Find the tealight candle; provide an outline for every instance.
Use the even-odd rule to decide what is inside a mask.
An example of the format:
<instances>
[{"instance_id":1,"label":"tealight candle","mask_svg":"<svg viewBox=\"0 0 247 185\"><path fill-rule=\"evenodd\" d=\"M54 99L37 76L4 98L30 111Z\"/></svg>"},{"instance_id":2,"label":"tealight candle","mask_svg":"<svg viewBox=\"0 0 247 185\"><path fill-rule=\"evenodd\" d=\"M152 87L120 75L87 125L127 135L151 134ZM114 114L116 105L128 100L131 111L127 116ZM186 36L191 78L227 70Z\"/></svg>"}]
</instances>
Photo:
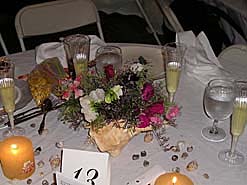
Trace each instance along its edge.
<instances>
[{"instance_id":1,"label":"tealight candle","mask_svg":"<svg viewBox=\"0 0 247 185\"><path fill-rule=\"evenodd\" d=\"M171 173L166 173L159 176L155 181L155 185L165 185L163 184L168 185L193 185L193 183L190 178L180 173L173 172Z\"/></svg>"},{"instance_id":2,"label":"tealight candle","mask_svg":"<svg viewBox=\"0 0 247 185\"><path fill-rule=\"evenodd\" d=\"M8 178L11 179L17 179L21 180L26 178L32 175L35 170L35 165L33 149L32 142L27 138L23 136L13 136L6 139L2 142L0 144L0 157L3 174Z\"/></svg>"}]
</instances>

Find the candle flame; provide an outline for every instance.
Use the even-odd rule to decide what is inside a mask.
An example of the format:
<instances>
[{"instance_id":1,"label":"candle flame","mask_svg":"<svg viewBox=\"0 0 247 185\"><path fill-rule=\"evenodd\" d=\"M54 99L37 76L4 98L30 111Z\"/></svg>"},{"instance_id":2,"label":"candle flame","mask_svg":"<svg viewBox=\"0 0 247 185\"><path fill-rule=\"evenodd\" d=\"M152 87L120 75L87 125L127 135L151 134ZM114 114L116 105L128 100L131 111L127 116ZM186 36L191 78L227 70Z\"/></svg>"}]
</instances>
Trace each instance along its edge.
<instances>
[{"instance_id":1,"label":"candle flame","mask_svg":"<svg viewBox=\"0 0 247 185\"><path fill-rule=\"evenodd\" d=\"M177 181L177 177L175 175L172 180L172 182L174 185Z\"/></svg>"},{"instance_id":2,"label":"candle flame","mask_svg":"<svg viewBox=\"0 0 247 185\"><path fill-rule=\"evenodd\" d=\"M15 144L11 144L11 147L10 145L12 153L15 154L18 152L18 146Z\"/></svg>"}]
</instances>

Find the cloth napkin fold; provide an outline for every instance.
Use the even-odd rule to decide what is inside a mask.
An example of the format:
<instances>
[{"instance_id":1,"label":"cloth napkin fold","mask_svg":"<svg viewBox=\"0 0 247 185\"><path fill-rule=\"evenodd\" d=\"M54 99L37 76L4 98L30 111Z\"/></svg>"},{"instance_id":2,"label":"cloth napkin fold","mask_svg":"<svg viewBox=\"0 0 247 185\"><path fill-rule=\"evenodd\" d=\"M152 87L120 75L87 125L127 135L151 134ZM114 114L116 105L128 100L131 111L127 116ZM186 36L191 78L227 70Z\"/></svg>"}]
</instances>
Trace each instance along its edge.
<instances>
[{"instance_id":1,"label":"cloth napkin fold","mask_svg":"<svg viewBox=\"0 0 247 185\"><path fill-rule=\"evenodd\" d=\"M61 42L47 42L49 43L44 43L36 47L36 63L38 64L42 62L46 59L56 57L59 59L63 67L66 68L68 67L66 58L66 54L64 48L64 44ZM103 46L107 44L95 35L89 35L90 39L91 39L90 44L90 55L89 60L93 60L95 57L96 50L101 46Z\"/></svg>"},{"instance_id":2,"label":"cloth napkin fold","mask_svg":"<svg viewBox=\"0 0 247 185\"><path fill-rule=\"evenodd\" d=\"M207 37L204 32L200 32L198 36L196 37L192 31L188 31L184 32L181 32L177 33L176 37L176 41L180 42L187 46L187 49L184 56L185 64L185 70L188 76L190 76L198 80L204 85L206 85L211 79L218 78L231 78L230 73L224 70L222 66L215 55L207 38Z\"/></svg>"}]
</instances>

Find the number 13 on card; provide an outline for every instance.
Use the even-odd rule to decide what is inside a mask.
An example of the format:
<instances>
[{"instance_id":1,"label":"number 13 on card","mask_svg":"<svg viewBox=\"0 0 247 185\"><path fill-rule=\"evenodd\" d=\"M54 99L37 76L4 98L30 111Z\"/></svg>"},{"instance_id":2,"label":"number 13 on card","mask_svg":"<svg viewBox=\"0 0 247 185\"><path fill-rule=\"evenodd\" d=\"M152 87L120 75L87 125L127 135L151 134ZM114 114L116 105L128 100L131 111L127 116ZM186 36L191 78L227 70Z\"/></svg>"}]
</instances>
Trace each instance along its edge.
<instances>
[{"instance_id":1,"label":"number 13 on card","mask_svg":"<svg viewBox=\"0 0 247 185\"><path fill-rule=\"evenodd\" d=\"M88 185L110 185L110 169L109 154L105 153L95 152L84 151L80 150L68 149L64 148L63 150L62 165L62 173L67 177L75 179L83 184Z\"/></svg>"}]
</instances>

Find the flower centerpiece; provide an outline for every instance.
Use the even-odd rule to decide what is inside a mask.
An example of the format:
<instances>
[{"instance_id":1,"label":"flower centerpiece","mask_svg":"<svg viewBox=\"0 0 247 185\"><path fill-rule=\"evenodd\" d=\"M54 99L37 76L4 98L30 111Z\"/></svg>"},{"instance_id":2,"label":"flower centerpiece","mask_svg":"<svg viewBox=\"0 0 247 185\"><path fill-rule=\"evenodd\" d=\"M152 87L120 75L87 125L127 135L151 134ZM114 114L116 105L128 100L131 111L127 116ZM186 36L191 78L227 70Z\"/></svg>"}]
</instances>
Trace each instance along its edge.
<instances>
[{"instance_id":1,"label":"flower centerpiece","mask_svg":"<svg viewBox=\"0 0 247 185\"><path fill-rule=\"evenodd\" d=\"M121 71L116 72L111 64L104 67L104 72L100 74L91 72L87 75L87 79L82 80L79 75L75 80L67 79L61 80L59 87L61 98L66 100L61 112L61 119L75 128L82 126L86 127L90 129L89 134L94 140L101 151L106 151L114 156L118 155L123 146L135 135L143 131L148 131L166 124L174 124L175 119L179 112L179 108L178 106L167 101L167 96L163 94L159 86L154 87L153 81L149 75L149 66L143 57L139 57L138 61L132 63L123 67Z\"/></svg>"}]
</instances>

